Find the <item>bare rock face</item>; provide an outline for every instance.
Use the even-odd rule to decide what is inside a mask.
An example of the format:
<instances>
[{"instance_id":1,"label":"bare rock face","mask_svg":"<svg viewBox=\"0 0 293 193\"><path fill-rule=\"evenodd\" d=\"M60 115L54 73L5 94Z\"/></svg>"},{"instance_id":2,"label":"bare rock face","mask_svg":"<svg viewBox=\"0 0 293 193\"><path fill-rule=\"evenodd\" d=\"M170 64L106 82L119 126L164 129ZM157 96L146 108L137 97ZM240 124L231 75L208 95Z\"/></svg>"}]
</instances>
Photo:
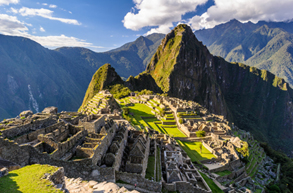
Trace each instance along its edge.
<instances>
[{"instance_id":1,"label":"bare rock face","mask_svg":"<svg viewBox=\"0 0 293 193\"><path fill-rule=\"evenodd\" d=\"M58 110L58 109L59 108L55 107L51 106L53 107L46 107L42 112L42 113L53 114L57 114Z\"/></svg>"}]
</instances>

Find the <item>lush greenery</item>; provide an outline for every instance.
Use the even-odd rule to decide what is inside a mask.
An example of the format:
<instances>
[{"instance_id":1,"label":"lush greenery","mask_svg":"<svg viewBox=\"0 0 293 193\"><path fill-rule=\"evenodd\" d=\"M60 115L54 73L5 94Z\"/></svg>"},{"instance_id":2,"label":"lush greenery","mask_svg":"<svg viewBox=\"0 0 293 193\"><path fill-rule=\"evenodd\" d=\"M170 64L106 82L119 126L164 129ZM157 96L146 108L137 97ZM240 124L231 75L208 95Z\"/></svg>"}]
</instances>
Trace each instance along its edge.
<instances>
[{"instance_id":1,"label":"lush greenery","mask_svg":"<svg viewBox=\"0 0 293 193\"><path fill-rule=\"evenodd\" d=\"M196 136L199 137L205 137L206 133L205 131L196 131Z\"/></svg>"},{"instance_id":2,"label":"lush greenery","mask_svg":"<svg viewBox=\"0 0 293 193\"><path fill-rule=\"evenodd\" d=\"M186 142L178 140L176 140L177 142L183 149L188 155L191 158L192 162L204 160L214 158L216 157L208 150L203 146L201 142Z\"/></svg>"},{"instance_id":3,"label":"lush greenery","mask_svg":"<svg viewBox=\"0 0 293 193\"><path fill-rule=\"evenodd\" d=\"M245 157L249 156L249 152L248 143L245 141L241 141L241 143L242 147L240 148L236 148L236 150L240 153L241 153L242 156Z\"/></svg>"},{"instance_id":4,"label":"lush greenery","mask_svg":"<svg viewBox=\"0 0 293 193\"><path fill-rule=\"evenodd\" d=\"M19 193L19 192L28 193L36 192L41 193L45 193L58 192L62 193L63 192L57 189L52 186L50 181L46 179L41 179L44 177L45 173L51 174L58 170L58 168L53 166L45 165L41 165L35 164L37 165L32 165L24 167L20 169L12 171L6 176L0 178L0 192Z\"/></svg>"},{"instance_id":5,"label":"lush greenery","mask_svg":"<svg viewBox=\"0 0 293 193\"><path fill-rule=\"evenodd\" d=\"M212 191L212 193L224 193L213 181L213 180L207 177L204 173L200 172L201 175L207 183L210 188Z\"/></svg>"},{"instance_id":6,"label":"lush greenery","mask_svg":"<svg viewBox=\"0 0 293 193\"><path fill-rule=\"evenodd\" d=\"M150 95L154 94L154 92L146 89L143 90L139 92L140 91L135 91L135 92L138 96L141 95Z\"/></svg>"},{"instance_id":7,"label":"lush greenery","mask_svg":"<svg viewBox=\"0 0 293 193\"><path fill-rule=\"evenodd\" d=\"M131 92L131 90L127 87L126 87L122 84L116 84L109 87L109 89L110 93L113 94L113 97L118 99L129 96Z\"/></svg>"},{"instance_id":8,"label":"lush greenery","mask_svg":"<svg viewBox=\"0 0 293 193\"><path fill-rule=\"evenodd\" d=\"M186 26L185 24L181 24L174 28L174 29L171 33L175 34L174 35L170 35L168 39L164 39L161 45L159 46L157 51L153 56L150 63L147 68L147 72L149 72L155 80L157 84L161 87L162 91L167 92L169 91L169 77L174 68L174 66L176 63L176 57L179 53L182 37L182 32L185 31Z\"/></svg>"}]
</instances>

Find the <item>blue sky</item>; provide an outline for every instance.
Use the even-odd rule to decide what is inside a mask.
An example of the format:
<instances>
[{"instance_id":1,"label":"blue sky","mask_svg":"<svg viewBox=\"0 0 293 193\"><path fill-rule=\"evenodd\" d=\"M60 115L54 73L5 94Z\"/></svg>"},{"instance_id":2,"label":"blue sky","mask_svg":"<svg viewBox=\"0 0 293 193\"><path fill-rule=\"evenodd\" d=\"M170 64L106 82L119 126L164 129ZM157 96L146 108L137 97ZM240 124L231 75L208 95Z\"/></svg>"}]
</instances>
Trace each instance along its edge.
<instances>
[{"instance_id":1,"label":"blue sky","mask_svg":"<svg viewBox=\"0 0 293 193\"><path fill-rule=\"evenodd\" d=\"M179 23L188 23L194 30L213 27L218 24L223 23L235 18L243 22L251 21L256 22L260 20L282 21L292 19L293 15L291 9L293 6L293 0L284 0L280 1L274 0L265 1L261 0L156 0L112 0L108 1L96 0L72 0L68 1L52 0L42 0L38 1L28 0L0 0L0 34L22 36L35 40L46 47L52 49L63 46L79 46L88 48L98 52L106 51L120 46L128 42L133 41L139 36L154 33L167 33Z\"/></svg>"}]
</instances>

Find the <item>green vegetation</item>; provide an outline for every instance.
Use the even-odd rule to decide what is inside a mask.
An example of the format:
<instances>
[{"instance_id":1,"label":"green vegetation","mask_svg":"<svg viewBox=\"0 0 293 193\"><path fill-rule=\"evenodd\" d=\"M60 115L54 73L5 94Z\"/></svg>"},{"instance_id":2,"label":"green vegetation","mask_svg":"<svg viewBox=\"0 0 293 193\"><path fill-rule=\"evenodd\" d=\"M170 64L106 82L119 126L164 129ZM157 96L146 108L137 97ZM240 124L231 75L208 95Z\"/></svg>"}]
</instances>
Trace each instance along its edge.
<instances>
[{"instance_id":1,"label":"green vegetation","mask_svg":"<svg viewBox=\"0 0 293 193\"><path fill-rule=\"evenodd\" d=\"M196 131L196 136L199 137L205 137L206 133L205 131Z\"/></svg>"},{"instance_id":2,"label":"green vegetation","mask_svg":"<svg viewBox=\"0 0 293 193\"><path fill-rule=\"evenodd\" d=\"M215 173L220 176L225 176L231 174L232 172L227 170L223 170L225 171L215 172Z\"/></svg>"},{"instance_id":3,"label":"green vegetation","mask_svg":"<svg viewBox=\"0 0 293 193\"><path fill-rule=\"evenodd\" d=\"M57 189L52 186L50 181L46 179L41 179L44 177L45 173L51 174L58 170L58 168L53 166L35 164L37 165L32 165L24 167L20 169L12 171L6 176L0 178L0 192L19 193L19 192L28 193L36 192L41 193L45 193L58 192L62 193L63 192Z\"/></svg>"},{"instance_id":4,"label":"green vegetation","mask_svg":"<svg viewBox=\"0 0 293 193\"><path fill-rule=\"evenodd\" d=\"M82 104L79 110L90 100L100 91L112 85L119 84L119 83L123 84L123 82L119 75L116 73L115 69L111 67L111 65L107 63L108 64L105 64L98 69L93 76L91 81L88 87ZM116 86L118 87L112 88L115 91L121 89L121 86ZM107 80L109 74L114 77L111 77L111 80Z\"/></svg>"},{"instance_id":5,"label":"green vegetation","mask_svg":"<svg viewBox=\"0 0 293 193\"><path fill-rule=\"evenodd\" d=\"M145 178L150 180L154 180L155 179L154 174L154 170L156 166L155 160L155 156L149 156L148 160L148 164L147 166Z\"/></svg>"},{"instance_id":6,"label":"green vegetation","mask_svg":"<svg viewBox=\"0 0 293 193\"><path fill-rule=\"evenodd\" d=\"M185 31L186 26L185 24L181 24L174 28L174 30L170 33L174 33L174 36L170 36L170 38L165 40L168 42L161 42L163 43L159 46L157 51L152 58L150 63L147 68L147 72L150 73L158 85L162 90L162 91L167 92L169 91L169 77L173 70L176 63L176 58L179 53L181 40L182 40L182 32Z\"/></svg>"},{"instance_id":7,"label":"green vegetation","mask_svg":"<svg viewBox=\"0 0 293 193\"><path fill-rule=\"evenodd\" d=\"M204 179L212 191L212 193L224 193L213 181L213 180L207 177L204 173L200 172L201 175Z\"/></svg>"},{"instance_id":8,"label":"green vegetation","mask_svg":"<svg viewBox=\"0 0 293 193\"><path fill-rule=\"evenodd\" d=\"M135 92L138 96L141 95L153 95L154 93L155 92L145 89L143 90L139 92L140 91L135 91Z\"/></svg>"},{"instance_id":9,"label":"green vegetation","mask_svg":"<svg viewBox=\"0 0 293 193\"><path fill-rule=\"evenodd\" d=\"M127 107L123 107L122 110L124 115L128 115L129 113L129 108Z\"/></svg>"},{"instance_id":10,"label":"green vegetation","mask_svg":"<svg viewBox=\"0 0 293 193\"><path fill-rule=\"evenodd\" d=\"M180 117L189 116L196 116L196 114L192 112L187 113L179 112L178 114L177 112L177 117L182 118Z\"/></svg>"},{"instance_id":11,"label":"green vegetation","mask_svg":"<svg viewBox=\"0 0 293 193\"><path fill-rule=\"evenodd\" d=\"M208 150L203 146L201 147L199 146L203 143L199 142L186 142L178 140L176 140L177 142L183 149L188 155L191 159L192 162L204 160L214 158L216 157Z\"/></svg>"},{"instance_id":12,"label":"green vegetation","mask_svg":"<svg viewBox=\"0 0 293 193\"><path fill-rule=\"evenodd\" d=\"M131 91L128 87L126 87L122 84L114 84L116 85L109 86L109 90L111 94L112 94L114 98L120 99L124 97L126 97L130 95Z\"/></svg>"},{"instance_id":13,"label":"green vegetation","mask_svg":"<svg viewBox=\"0 0 293 193\"><path fill-rule=\"evenodd\" d=\"M245 157L249 156L249 152L248 143L245 141L241 141L242 147L240 148L236 148L237 151L242 154L243 157Z\"/></svg>"}]
</instances>

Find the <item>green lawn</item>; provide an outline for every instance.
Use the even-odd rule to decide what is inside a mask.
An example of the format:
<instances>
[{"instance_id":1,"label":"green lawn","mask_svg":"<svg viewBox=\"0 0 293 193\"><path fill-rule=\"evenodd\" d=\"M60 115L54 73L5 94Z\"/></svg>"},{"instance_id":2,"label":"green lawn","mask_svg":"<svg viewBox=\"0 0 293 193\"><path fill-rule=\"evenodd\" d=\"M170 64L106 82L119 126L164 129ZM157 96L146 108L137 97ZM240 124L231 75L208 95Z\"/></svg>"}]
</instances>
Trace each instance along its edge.
<instances>
[{"instance_id":1,"label":"green lawn","mask_svg":"<svg viewBox=\"0 0 293 193\"><path fill-rule=\"evenodd\" d=\"M212 191L212 193L224 193L213 181L212 179L208 178L205 174L200 172L201 175L204 179Z\"/></svg>"},{"instance_id":2,"label":"green lawn","mask_svg":"<svg viewBox=\"0 0 293 193\"><path fill-rule=\"evenodd\" d=\"M135 103L134 106L128 106L129 110L129 115L131 118L131 122L135 125L143 125L144 127L148 126L157 131L160 133L169 134L170 136L177 137L187 137L175 126L172 128L166 128L169 126L163 126L160 121L155 118L142 119L141 117L154 117L154 115L150 112L153 110L144 104ZM155 122L157 122L161 124L155 124ZM133 117L132 115L133 113Z\"/></svg>"},{"instance_id":3,"label":"green lawn","mask_svg":"<svg viewBox=\"0 0 293 193\"><path fill-rule=\"evenodd\" d=\"M168 127L166 124L165 126L161 124L156 124L165 134L169 134L172 137L186 137L186 135L180 131L177 127L177 126L172 127Z\"/></svg>"},{"instance_id":4,"label":"green lawn","mask_svg":"<svg viewBox=\"0 0 293 193\"><path fill-rule=\"evenodd\" d=\"M147 166L145 178L151 180L155 180L154 174L155 164L155 156L149 156L148 160L148 164Z\"/></svg>"},{"instance_id":5,"label":"green lawn","mask_svg":"<svg viewBox=\"0 0 293 193\"><path fill-rule=\"evenodd\" d=\"M232 173L231 171L225 170L226 171L215 172L216 174L220 176L224 176L228 175Z\"/></svg>"},{"instance_id":6,"label":"green lawn","mask_svg":"<svg viewBox=\"0 0 293 193\"><path fill-rule=\"evenodd\" d=\"M0 192L19 193L30 193L34 192L43 193L49 193L54 192L61 193L63 192L59 190L50 185L51 183L49 180L41 179L44 175L46 173L52 173L58 170L58 168L53 166L35 164L37 165L32 165L24 167L20 169L9 172L9 175L8 175L4 177L0 178Z\"/></svg>"},{"instance_id":7,"label":"green lawn","mask_svg":"<svg viewBox=\"0 0 293 193\"><path fill-rule=\"evenodd\" d=\"M208 150L203 146L202 147L202 153L200 150L200 146L201 142L185 142L178 140L176 140L178 143L188 155L191 158L192 162L197 161L195 160L199 161L208 159L215 158L215 156Z\"/></svg>"}]
</instances>

